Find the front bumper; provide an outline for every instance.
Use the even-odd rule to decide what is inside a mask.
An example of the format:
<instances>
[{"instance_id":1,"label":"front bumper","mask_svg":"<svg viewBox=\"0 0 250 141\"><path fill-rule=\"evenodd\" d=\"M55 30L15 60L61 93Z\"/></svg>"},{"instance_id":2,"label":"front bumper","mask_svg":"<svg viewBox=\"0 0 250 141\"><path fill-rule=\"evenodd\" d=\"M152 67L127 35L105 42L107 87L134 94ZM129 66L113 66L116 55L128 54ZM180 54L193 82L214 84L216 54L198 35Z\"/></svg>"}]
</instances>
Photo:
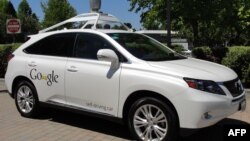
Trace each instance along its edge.
<instances>
[{"instance_id":1,"label":"front bumper","mask_svg":"<svg viewBox=\"0 0 250 141\"><path fill-rule=\"evenodd\" d=\"M193 89L189 89L184 95L175 98L173 103L176 108L179 117L180 125L181 128L187 128L194 129L207 127L215 124L221 120L233 114L238 111L242 111L245 110L246 104L245 92L242 93L242 94L235 98L230 95L222 95L212 94Z\"/></svg>"}]
</instances>

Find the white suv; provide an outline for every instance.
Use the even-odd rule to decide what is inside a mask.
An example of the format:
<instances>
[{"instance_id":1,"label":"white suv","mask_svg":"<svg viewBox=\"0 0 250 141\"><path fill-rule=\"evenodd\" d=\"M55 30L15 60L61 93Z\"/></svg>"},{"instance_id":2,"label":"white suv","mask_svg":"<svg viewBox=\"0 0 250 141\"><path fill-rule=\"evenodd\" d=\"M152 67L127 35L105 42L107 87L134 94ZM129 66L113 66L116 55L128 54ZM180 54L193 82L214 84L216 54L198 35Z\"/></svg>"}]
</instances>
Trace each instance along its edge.
<instances>
[{"instance_id":1,"label":"white suv","mask_svg":"<svg viewBox=\"0 0 250 141\"><path fill-rule=\"evenodd\" d=\"M7 72L5 78L7 87L10 94L15 98L16 106L21 115L25 117L31 117L36 116L42 104L79 111L95 116L111 119L119 119L127 124L132 134L136 140L152 140L156 141L169 140L173 140L177 137L179 128L197 129L213 125L224 118L240 110L244 110L246 106L245 93L241 83L235 72L224 66L217 64L191 58L187 58L176 53L162 44L147 36L126 31L110 31L84 30L68 30L51 32L39 34L32 36L30 40L25 43L13 53L9 61Z\"/></svg>"}]
</instances>

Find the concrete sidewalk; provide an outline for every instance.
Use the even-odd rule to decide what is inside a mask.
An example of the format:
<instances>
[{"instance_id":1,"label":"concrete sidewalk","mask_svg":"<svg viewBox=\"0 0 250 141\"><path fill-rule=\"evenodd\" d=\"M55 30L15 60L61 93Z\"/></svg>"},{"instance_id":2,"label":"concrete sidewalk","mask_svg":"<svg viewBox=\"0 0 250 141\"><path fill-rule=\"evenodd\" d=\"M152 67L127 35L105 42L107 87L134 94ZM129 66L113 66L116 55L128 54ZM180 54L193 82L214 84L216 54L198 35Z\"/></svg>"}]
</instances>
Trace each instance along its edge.
<instances>
[{"instance_id":1,"label":"concrete sidewalk","mask_svg":"<svg viewBox=\"0 0 250 141\"><path fill-rule=\"evenodd\" d=\"M5 80L2 78L0 78L0 91L6 91L7 90L5 84Z\"/></svg>"}]
</instances>

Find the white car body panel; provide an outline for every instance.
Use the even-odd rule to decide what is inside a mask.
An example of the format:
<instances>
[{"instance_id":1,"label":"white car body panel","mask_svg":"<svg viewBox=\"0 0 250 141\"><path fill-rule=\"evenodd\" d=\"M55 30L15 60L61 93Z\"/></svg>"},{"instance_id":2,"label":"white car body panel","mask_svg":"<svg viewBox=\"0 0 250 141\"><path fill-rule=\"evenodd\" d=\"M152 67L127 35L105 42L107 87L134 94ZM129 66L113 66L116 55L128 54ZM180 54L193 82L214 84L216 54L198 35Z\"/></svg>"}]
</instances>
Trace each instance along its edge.
<instances>
[{"instance_id":1,"label":"white car body panel","mask_svg":"<svg viewBox=\"0 0 250 141\"><path fill-rule=\"evenodd\" d=\"M29 59L27 61L27 75L32 81L36 88L38 93L40 94L39 96L39 100L42 101L52 101L61 103L65 104L65 94L64 90L65 86L65 78L64 80L65 74L65 67L68 58L60 57L45 56L39 55L30 55ZM42 76L41 80L38 80L40 76L39 72L40 74L41 72ZM34 67L30 66L34 63L36 66Z\"/></svg>"},{"instance_id":2,"label":"white car body panel","mask_svg":"<svg viewBox=\"0 0 250 141\"><path fill-rule=\"evenodd\" d=\"M23 55L18 55L18 58L15 58L15 62L14 60L10 60L10 62L8 64L8 70L11 70L7 72L5 76L5 80L6 86L9 92L12 93L12 88L13 80L18 76L27 76L26 69L26 67L25 67L27 64L26 59L27 61L28 57ZM19 53L14 53L15 55Z\"/></svg>"},{"instance_id":3,"label":"white car body panel","mask_svg":"<svg viewBox=\"0 0 250 141\"><path fill-rule=\"evenodd\" d=\"M216 82L222 82L232 80L236 78L237 76L237 74L230 69L224 66L206 61L199 60L197 59L190 58L186 59L173 61L157 62L149 62L149 64L160 69L162 69L166 71L178 73L180 76L185 77L200 79L205 80L212 80Z\"/></svg>"},{"instance_id":4,"label":"white car body panel","mask_svg":"<svg viewBox=\"0 0 250 141\"><path fill-rule=\"evenodd\" d=\"M122 67L122 71L120 83L121 83L120 92L120 97L119 112L118 116L122 118L122 111L125 101L129 95L135 92L143 90L150 91L161 94L166 97L171 101L176 95L177 97L179 93L182 94L188 86L187 85L184 81L181 81L180 77L175 78L173 74L167 75L169 76L165 75L163 71L158 71L147 64L142 65L138 64L123 64ZM140 73L143 72L145 73ZM165 87L168 86L170 87Z\"/></svg>"},{"instance_id":5,"label":"white car body panel","mask_svg":"<svg viewBox=\"0 0 250 141\"><path fill-rule=\"evenodd\" d=\"M66 71L65 79L66 83L65 82L67 104L93 111L103 113L109 114L117 117L117 112L119 93L119 85L121 69L120 68L114 71L110 69L110 63L96 60L78 59L69 59L66 66L66 70L74 68L77 72Z\"/></svg>"}]
</instances>

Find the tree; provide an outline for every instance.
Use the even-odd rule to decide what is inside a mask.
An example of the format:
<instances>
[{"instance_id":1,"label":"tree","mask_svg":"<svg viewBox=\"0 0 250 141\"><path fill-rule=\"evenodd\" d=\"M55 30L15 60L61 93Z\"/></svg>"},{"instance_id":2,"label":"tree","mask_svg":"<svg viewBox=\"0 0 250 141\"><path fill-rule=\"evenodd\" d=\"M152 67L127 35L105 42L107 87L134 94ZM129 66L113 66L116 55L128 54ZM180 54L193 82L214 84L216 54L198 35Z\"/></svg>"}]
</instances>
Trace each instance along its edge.
<instances>
[{"instance_id":1,"label":"tree","mask_svg":"<svg viewBox=\"0 0 250 141\"><path fill-rule=\"evenodd\" d=\"M132 29L132 24L130 23L124 23L124 26L125 24L128 28Z\"/></svg>"},{"instance_id":2,"label":"tree","mask_svg":"<svg viewBox=\"0 0 250 141\"><path fill-rule=\"evenodd\" d=\"M134 11L137 13L141 11L142 12L141 17L141 22L144 28L151 30L164 29L166 26L166 10L167 4L165 0L146 0L148 1L142 0L127 0L130 1L130 7L131 5L130 11Z\"/></svg>"},{"instance_id":3,"label":"tree","mask_svg":"<svg viewBox=\"0 0 250 141\"><path fill-rule=\"evenodd\" d=\"M18 7L18 13L19 15L28 17L32 15L32 10L29 5L27 1L28 0L22 0Z\"/></svg>"},{"instance_id":4,"label":"tree","mask_svg":"<svg viewBox=\"0 0 250 141\"><path fill-rule=\"evenodd\" d=\"M16 18L17 17L15 8L14 7L12 3L10 2L12 1L6 0L0 0L0 13L1 13L10 17L12 17Z\"/></svg>"},{"instance_id":5,"label":"tree","mask_svg":"<svg viewBox=\"0 0 250 141\"><path fill-rule=\"evenodd\" d=\"M0 0L0 43L4 43L4 41L6 33L5 28L6 30L5 25L6 27L5 22L6 20L5 9L7 2L7 0Z\"/></svg>"},{"instance_id":6,"label":"tree","mask_svg":"<svg viewBox=\"0 0 250 141\"><path fill-rule=\"evenodd\" d=\"M4 43L5 42L6 30L5 25L6 27L6 19L4 14L2 13L0 13L0 44Z\"/></svg>"},{"instance_id":7,"label":"tree","mask_svg":"<svg viewBox=\"0 0 250 141\"><path fill-rule=\"evenodd\" d=\"M5 43L9 41L9 40L8 36L9 37L6 32L6 20L9 18L16 18L16 12L11 2L12 1L4 0L0 0L0 43Z\"/></svg>"},{"instance_id":8,"label":"tree","mask_svg":"<svg viewBox=\"0 0 250 141\"><path fill-rule=\"evenodd\" d=\"M48 0L48 2L46 3L41 3L42 8L45 16L42 24L44 28L51 26L55 24L63 21L72 17L76 15L76 11L70 4L67 0Z\"/></svg>"},{"instance_id":9,"label":"tree","mask_svg":"<svg viewBox=\"0 0 250 141\"><path fill-rule=\"evenodd\" d=\"M10 2L12 1L8 1L5 11L6 14L12 16L10 17L16 18L17 16L16 11L12 3Z\"/></svg>"},{"instance_id":10,"label":"tree","mask_svg":"<svg viewBox=\"0 0 250 141\"><path fill-rule=\"evenodd\" d=\"M5 13L7 4L9 2L6 0L0 0L0 13Z\"/></svg>"},{"instance_id":11,"label":"tree","mask_svg":"<svg viewBox=\"0 0 250 141\"><path fill-rule=\"evenodd\" d=\"M173 27L173 30L177 30L184 36L193 41L195 46L210 45L208 46L224 45L228 42L230 45L237 44L249 44L249 19L250 4L250 0L185 0L172 0L171 14L172 20L171 26ZM166 28L166 10L167 5L166 0L129 0L131 7L130 11L141 12L141 21L143 25L146 29L162 29Z\"/></svg>"},{"instance_id":12,"label":"tree","mask_svg":"<svg viewBox=\"0 0 250 141\"><path fill-rule=\"evenodd\" d=\"M35 13L32 12L32 10L29 5L27 1L28 0L22 0L18 7L18 17L21 21L22 25L22 33L24 36L24 37L30 34L34 34L38 32L39 28L39 21Z\"/></svg>"}]
</instances>

